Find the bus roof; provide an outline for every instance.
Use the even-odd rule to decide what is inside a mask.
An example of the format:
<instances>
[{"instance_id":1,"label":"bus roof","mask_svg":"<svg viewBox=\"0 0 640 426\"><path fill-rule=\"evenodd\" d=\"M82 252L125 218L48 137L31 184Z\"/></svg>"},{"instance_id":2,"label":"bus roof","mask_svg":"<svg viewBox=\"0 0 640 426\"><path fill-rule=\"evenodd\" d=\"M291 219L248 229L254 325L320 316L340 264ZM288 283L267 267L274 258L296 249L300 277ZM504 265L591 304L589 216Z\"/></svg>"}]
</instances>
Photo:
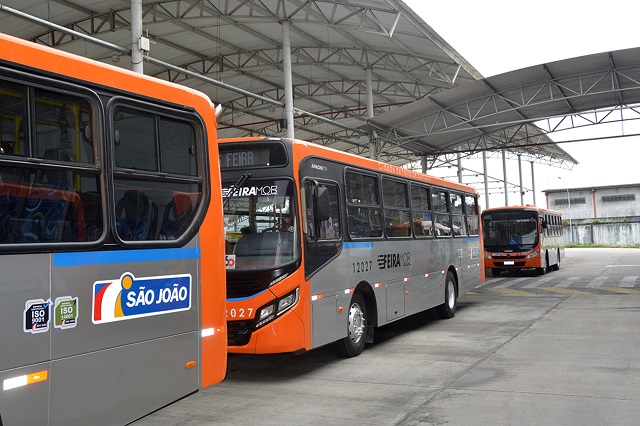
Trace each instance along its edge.
<instances>
[{"instance_id":1,"label":"bus roof","mask_svg":"<svg viewBox=\"0 0 640 426\"><path fill-rule=\"evenodd\" d=\"M213 104L207 95L194 89L97 61L12 36L0 33L0 51L2 51L0 62L10 62L31 68L69 77L75 79L90 82L107 87L113 87L133 93L161 99L180 104L195 104L202 108L213 108ZM158 86L162 86L162 93L158 91ZM209 106L204 106L205 101ZM195 98L201 98L198 102Z\"/></svg>"},{"instance_id":2,"label":"bus roof","mask_svg":"<svg viewBox=\"0 0 640 426\"><path fill-rule=\"evenodd\" d=\"M486 213L501 211L512 211L525 210L536 211L540 213L554 214L562 216L561 212L556 211L543 208L532 205L524 205L522 206L516 205L514 206L499 207L489 208L483 210L482 214Z\"/></svg>"},{"instance_id":3,"label":"bus roof","mask_svg":"<svg viewBox=\"0 0 640 426\"><path fill-rule=\"evenodd\" d=\"M478 195L478 191L473 187L408 169L338 150L332 148L301 140L276 137L246 137L242 138L223 138L218 140L219 144L230 143L280 141L284 143L290 143L305 156L309 156L316 155L369 169L373 171L385 173L399 177L417 180L436 185L471 193Z\"/></svg>"}]
</instances>

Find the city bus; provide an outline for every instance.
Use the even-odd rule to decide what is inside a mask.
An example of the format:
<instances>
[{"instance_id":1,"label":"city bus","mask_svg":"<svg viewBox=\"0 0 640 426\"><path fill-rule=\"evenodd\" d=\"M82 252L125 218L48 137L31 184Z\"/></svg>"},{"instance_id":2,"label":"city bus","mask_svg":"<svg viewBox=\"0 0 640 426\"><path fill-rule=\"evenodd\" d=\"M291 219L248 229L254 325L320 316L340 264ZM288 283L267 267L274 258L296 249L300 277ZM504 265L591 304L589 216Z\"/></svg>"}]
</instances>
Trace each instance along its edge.
<instances>
[{"instance_id":1,"label":"city bus","mask_svg":"<svg viewBox=\"0 0 640 426\"><path fill-rule=\"evenodd\" d=\"M561 213L528 205L526 206L515 206L485 209L482 213L482 221L485 267L492 270L492 276L499 276L502 272L529 269L536 270L540 275L545 274L550 270L559 270L561 259L565 256Z\"/></svg>"},{"instance_id":2,"label":"city bus","mask_svg":"<svg viewBox=\"0 0 640 426\"><path fill-rule=\"evenodd\" d=\"M61 425L126 424L202 388L222 380L226 371L225 275L220 182L214 109L211 100L197 91L0 34L0 341L0 425Z\"/></svg>"},{"instance_id":3,"label":"city bus","mask_svg":"<svg viewBox=\"0 0 640 426\"><path fill-rule=\"evenodd\" d=\"M372 342L375 328L433 307L443 319L455 316L458 297L480 284L483 277L477 191L470 187L303 141L279 138L219 139L220 163L222 176L227 282L228 352L258 354L287 352L300 353L331 343L338 354L347 357L358 356L367 342Z\"/></svg>"}]
</instances>

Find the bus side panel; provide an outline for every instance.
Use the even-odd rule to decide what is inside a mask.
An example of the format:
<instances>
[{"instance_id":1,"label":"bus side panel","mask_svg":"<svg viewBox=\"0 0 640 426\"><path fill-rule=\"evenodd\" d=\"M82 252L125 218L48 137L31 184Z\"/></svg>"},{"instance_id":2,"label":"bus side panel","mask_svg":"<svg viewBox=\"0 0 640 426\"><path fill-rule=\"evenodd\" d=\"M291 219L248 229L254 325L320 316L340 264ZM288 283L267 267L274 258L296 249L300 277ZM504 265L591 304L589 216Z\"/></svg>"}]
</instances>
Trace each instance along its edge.
<instances>
[{"instance_id":1,"label":"bus side panel","mask_svg":"<svg viewBox=\"0 0 640 426\"><path fill-rule=\"evenodd\" d=\"M347 333L347 317L349 310L349 306L352 295L351 291L358 283L359 276L354 277L352 258L348 252L355 250L368 252L371 250L363 245L359 248L351 248L343 247L341 254L315 273L309 281L310 291L312 298L311 306L312 348L318 347L345 337ZM343 307L343 312L339 312L338 307Z\"/></svg>"},{"instance_id":2,"label":"bus side panel","mask_svg":"<svg viewBox=\"0 0 640 426\"><path fill-rule=\"evenodd\" d=\"M390 322L402 317L405 315L405 298L404 279L394 280L385 283L386 297L387 302L386 309L386 321Z\"/></svg>"},{"instance_id":3,"label":"bus side panel","mask_svg":"<svg viewBox=\"0 0 640 426\"><path fill-rule=\"evenodd\" d=\"M327 295L311 302L312 316L312 332L313 338L312 344L314 348L337 340L343 336L338 332L339 328L338 326L337 295Z\"/></svg>"},{"instance_id":4,"label":"bus side panel","mask_svg":"<svg viewBox=\"0 0 640 426\"><path fill-rule=\"evenodd\" d=\"M52 371L50 424L90 424L92 418L111 424L124 424L199 389L199 368L187 368L186 363L199 361L199 299L197 246L192 242L186 248L101 252L96 260L96 253L73 253L73 257L55 253L52 270L52 298L55 307L60 303L75 303L77 311L75 324L64 327L56 325L51 337ZM189 288L188 295L175 311L163 312L163 298L178 302ZM135 293L126 293L126 287L137 289ZM115 294L108 295L111 286L115 286ZM125 307L133 307L132 311L124 311ZM124 307L119 311L120 301Z\"/></svg>"},{"instance_id":5,"label":"bus side panel","mask_svg":"<svg viewBox=\"0 0 640 426\"><path fill-rule=\"evenodd\" d=\"M199 297L198 280L198 259L171 259L160 261L134 261L137 254L131 251L122 252L133 261L125 264L114 259L114 263L82 265L84 253L75 253L79 265L69 266L56 266L52 267L52 301L68 300L77 301L78 316L75 326L64 328L55 328L52 333L51 345L52 359L56 359L139 342L197 330L199 321L198 312ZM141 289L127 299L124 290L121 294L125 305L135 305L141 309L151 305L152 310L144 316L131 318L126 315L113 317L114 301L110 303L105 299L100 307L99 286L106 284L120 286L120 278L126 275L133 276L134 281L147 282L139 285ZM159 290L149 291L165 282L172 283L172 277L185 277L190 275L190 308L183 310L166 313L153 309L159 306ZM162 251L156 249L140 252L140 256L153 255ZM169 283L169 291L162 293L170 298L173 287ZM189 359L198 360L197 351ZM103 252L104 258L114 252ZM181 253L183 249L175 249L174 253Z\"/></svg>"},{"instance_id":6,"label":"bus side panel","mask_svg":"<svg viewBox=\"0 0 640 426\"><path fill-rule=\"evenodd\" d=\"M28 255L5 255L0 257L0 269L2 273L0 277L0 322L3 332L3 340L0 344L0 372L9 369L49 360L50 331L53 327L50 317L48 325L44 323L36 324L37 318L41 318L38 311L42 311L43 307L50 299L49 276L49 266L50 256L46 254L30 254ZM37 327L31 328L25 323L25 319Z\"/></svg>"},{"instance_id":7,"label":"bus side panel","mask_svg":"<svg viewBox=\"0 0 640 426\"><path fill-rule=\"evenodd\" d=\"M198 331L191 332L91 353L86 355L53 361L51 371L51 403L50 426L56 425L125 424L197 390L198 376L198 368L187 369L183 363L176 363L176 360L195 360L198 348Z\"/></svg>"},{"instance_id":8,"label":"bus side panel","mask_svg":"<svg viewBox=\"0 0 640 426\"><path fill-rule=\"evenodd\" d=\"M460 245L460 251L461 258L460 271L458 272L459 284L459 297L481 284L480 269L480 254L479 237L469 237L467 238L463 238Z\"/></svg>"},{"instance_id":9,"label":"bus side panel","mask_svg":"<svg viewBox=\"0 0 640 426\"><path fill-rule=\"evenodd\" d=\"M404 282L404 291L405 295L404 300L404 309L405 315L409 316L422 310L421 308L418 288L422 285L423 288L425 280L424 275L420 276L416 276L414 271L410 279Z\"/></svg>"},{"instance_id":10,"label":"bus side panel","mask_svg":"<svg viewBox=\"0 0 640 426\"><path fill-rule=\"evenodd\" d=\"M0 423L6 426L15 425L46 425L48 420L49 381L45 380L5 390L3 384L7 381L35 373L35 372L50 371L50 365L47 361L47 363L33 364L26 367L3 371L0 371ZM2 342L2 346L8 346L8 342Z\"/></svg>"}]
</instances>

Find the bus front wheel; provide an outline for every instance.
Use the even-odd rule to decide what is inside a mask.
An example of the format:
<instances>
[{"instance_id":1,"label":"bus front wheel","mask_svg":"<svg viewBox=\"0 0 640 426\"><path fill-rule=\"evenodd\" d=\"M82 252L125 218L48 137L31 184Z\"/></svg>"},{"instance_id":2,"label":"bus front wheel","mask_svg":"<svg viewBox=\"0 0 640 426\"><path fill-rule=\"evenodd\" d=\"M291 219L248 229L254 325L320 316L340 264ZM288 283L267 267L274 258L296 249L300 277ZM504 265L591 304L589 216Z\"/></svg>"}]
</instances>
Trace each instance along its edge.
<instances>
[{"instance_id":1,"label":"bus front wheel","mask_svg":"<svg viewBox=\"0 0 640 426\"><path fill-rule=\"evenodd\" d=\"M446 319L454 318L455 314L457 305L456 288L456 283L455 278L452 272L448 271L446 276L445 285L445 302L441 305L437 307L437 314L439 318Z\"/></svg>"},{"instance_id":2,"label":"bus front wheel","mask_svg":"<svg viewBox=\"0 0 640 426\"><path fill-rule=\"evenodd\" d=\"M543 264L541 268L537 268L539 269L537 271L539 275L545 275L547 272L549 268L548 265L548 255L546 255L543 260Z\"/></svg>"},{"instance_id":3,"label":"bus front wheel","mask_svg":"<svg viewBox=\"0 0 640 426\"><path fill-rule=\"evenodd\" d=\"M364 299L360 293L354 293L350 303L347 321L347 336L344 338L334 343L334 350L339 356L346 357L354 357L360 354L364 348L366 337L367 316L366 305Z\"/></svg>"},{"instance_id":4,"label":"bus front wheel","mask_svg":"<svg viewBox=\"0 0 640 426\"><path fill-rule=\"evenodd\" d=\"M502 271L501 270L496 268L492 268L491 271L493 276L498 277L496 276L500 276Z\"/></svg>"}]
</instances>

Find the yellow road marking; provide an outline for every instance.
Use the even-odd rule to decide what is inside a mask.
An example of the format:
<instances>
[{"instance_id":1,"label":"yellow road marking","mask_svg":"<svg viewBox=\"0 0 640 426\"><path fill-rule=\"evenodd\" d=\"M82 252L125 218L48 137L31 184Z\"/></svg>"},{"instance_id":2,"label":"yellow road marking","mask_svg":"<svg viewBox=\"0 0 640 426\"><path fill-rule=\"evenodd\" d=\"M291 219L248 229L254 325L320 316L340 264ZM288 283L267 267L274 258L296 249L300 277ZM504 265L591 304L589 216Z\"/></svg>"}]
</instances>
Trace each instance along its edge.
<instances>
[{"instance_id":1,"label":"yellow road marking","mask_svg":"<svg viewBox=\"0 0 640 426\"><path fill-rule=\"evenodd\" d=\"M640 295L640 290L631 289L627 288L622 288L604 287L600 287L601 290L609 291L618 293Z\"/></svg>"},{"instance_id":2,"label":"yellow road marking","mask_svg":"<svg viewBox=\"0 0 640 426\"><path fill-rule=\"evenodd\" d=\"M574 290L566 288L554 287L540 287L537 289L541 290L558 293L570 295L589 295L593 294L593 293Z\"/></svg>"},{"instance_id":3,"label":"yellow road marking","mask_svg":"<svg viewBox=\"0 0 640 426\"><path fill-rule=\"evenodd\" d=\"M533 293L509 288L490 288L491 291L494 291L510 295L517 295L521 296L526 295L526 296L533 295Z\"/></svg>"}]
</instances>

